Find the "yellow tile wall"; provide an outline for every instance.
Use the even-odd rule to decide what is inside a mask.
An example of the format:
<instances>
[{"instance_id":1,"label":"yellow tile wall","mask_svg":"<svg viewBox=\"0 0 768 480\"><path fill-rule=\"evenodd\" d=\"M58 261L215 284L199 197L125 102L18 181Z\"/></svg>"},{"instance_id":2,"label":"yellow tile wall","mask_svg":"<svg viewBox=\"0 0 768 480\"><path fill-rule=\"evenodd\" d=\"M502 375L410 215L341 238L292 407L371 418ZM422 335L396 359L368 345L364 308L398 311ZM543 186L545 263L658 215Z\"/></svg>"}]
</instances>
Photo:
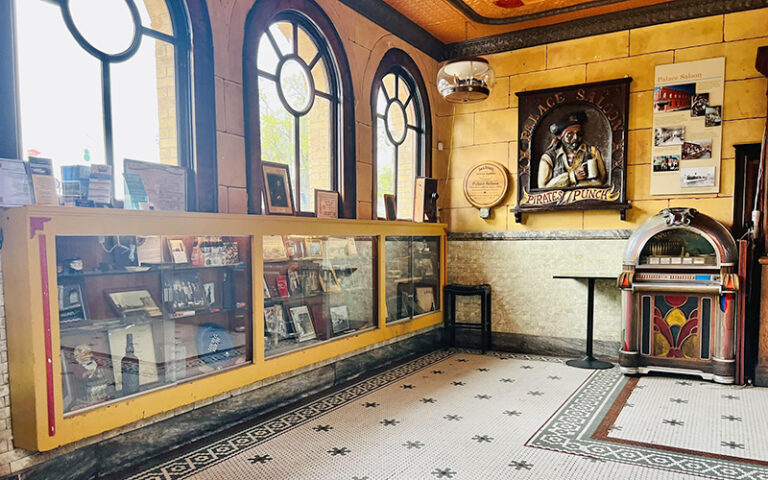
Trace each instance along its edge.
<instances>
[{"instance_id":1,"label":"yellow tile wall","mask_svg":"<svg viewBox=\"0 0 768 480\"><path fill-rule=\"evenodd\" d=\"M732 223L735 144L760 142L762 135L766 110L766 79L754 67L757 47L768 44L768 8L647 27L555 43L487 56L497 74L498 82L489 100L476 104L456 106L453 110L443 107L436 123L439 139L450 138L449 149L437 159L448 163L444 168L447 185L441 190L448 193L440 201L442 218L453 232L516 230L633 229L661 209L670 206L693 206L726 224ZM516 205L517 137L517 92L620 78L631 75L627 189L633 208L628 211L627 221L621 221L618 211L599 211L526 214L523 224L518 224L510 210ZM721 56L726 56L726 72L720 193L706 195L650 196L649 187L654 70L657 65L684 62ZM506 203L495 208L491 219L481 220L476 209L468 206L462 188L464 174L476 163L489 160L498 161L508 166L511 174L511 192Z\"/></svg>"}]
</instances>

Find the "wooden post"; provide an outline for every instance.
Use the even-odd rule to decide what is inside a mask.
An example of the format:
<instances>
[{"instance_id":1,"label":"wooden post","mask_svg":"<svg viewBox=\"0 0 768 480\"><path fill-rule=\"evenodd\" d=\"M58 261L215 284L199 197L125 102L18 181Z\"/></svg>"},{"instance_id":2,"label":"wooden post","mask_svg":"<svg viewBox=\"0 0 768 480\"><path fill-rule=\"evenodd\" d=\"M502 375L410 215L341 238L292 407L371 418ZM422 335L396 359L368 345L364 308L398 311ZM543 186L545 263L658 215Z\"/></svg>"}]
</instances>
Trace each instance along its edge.
<instances>
[{"instance_id":1,"label":"wooden post","mask_svg":"<svg viewBox=\"0 0 768 480\"><path fill-rule=\"evenodd\" d=\"M759 386L768 386L768 256L763 256L759 261L761 272L760 321L758 355L754 383ZM762 184L757 186L762 189L762 215L760 229L762 234L763 252L768 252L768 220L765 209L768 205L768 182L765 161L761 153L761 164L763 169ZM758 48L756 63L756 69L768 78L768 46L763 46ZM768 97L768 90L765 95Z\"/></svg>"}]
</instances>

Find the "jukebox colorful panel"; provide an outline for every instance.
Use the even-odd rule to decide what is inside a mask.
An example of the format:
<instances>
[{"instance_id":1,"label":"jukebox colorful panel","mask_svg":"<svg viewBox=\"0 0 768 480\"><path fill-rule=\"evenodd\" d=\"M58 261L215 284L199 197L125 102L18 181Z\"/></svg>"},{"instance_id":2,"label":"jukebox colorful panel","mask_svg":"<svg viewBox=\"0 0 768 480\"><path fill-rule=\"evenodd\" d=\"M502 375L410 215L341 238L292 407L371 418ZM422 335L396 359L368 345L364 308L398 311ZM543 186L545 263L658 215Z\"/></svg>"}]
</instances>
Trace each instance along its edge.
<instances>
[{"instance_id":1,"label":"jukebox colorful panel","mask_svg":"<svg viewBox=\"0 0 768 480\"><path fill-rule=\"evenodd\" d=\"M665 295L644 295L641 302L642 314L642 353L649 356L674 359L697 360L710 359L712 304L712 298L707 296Z\"/></svg>"}]
</instances>

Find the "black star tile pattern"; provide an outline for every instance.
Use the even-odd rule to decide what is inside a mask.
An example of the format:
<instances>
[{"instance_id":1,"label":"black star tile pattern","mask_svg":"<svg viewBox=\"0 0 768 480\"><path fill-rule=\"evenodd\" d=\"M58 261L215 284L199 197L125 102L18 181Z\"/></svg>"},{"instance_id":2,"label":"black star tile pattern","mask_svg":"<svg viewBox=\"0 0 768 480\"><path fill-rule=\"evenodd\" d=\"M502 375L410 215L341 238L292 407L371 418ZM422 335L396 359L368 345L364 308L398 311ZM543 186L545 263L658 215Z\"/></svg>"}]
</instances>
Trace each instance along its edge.
<instances>
[{"instance_id":1,"label":"black star tile pattern","mask_svg":"<svg viewBox=\"0 0 768 480\"><path fill-rule=\"evenodd\" d=\"M453 476L457 474L457 472L453 471L449 468L443 469L436 468L432 473L432 475L434 475L438 478L453 478L455 477Z\"/></svg>"},{"instance_id":2,"label":"black star tile pattern","mask_svg":"<svg viewBox=\"0 0 768 480\"><path fill-rule=\"evenodd\" d=\"M407 442L401 445L407 448L407 449L411 449L414 448L418 449L424 446L425 444L419 441L405 441Z\"/></svg>"},{"instance_id":3,"label":"black star tile pattern","mask_svg":"<svg viewBox=\"0 0 768 480\"><path fill-rule=\"evenodd\" d=\"M366 389L360 389L361 394L353 394L358 387L325 397L318 403L324 405L323 409L304 406L285 417L264 423L251 433L259 444L259 452L252 451L240 461L250 463L262 478L310 478L300 475L266 473L276 466L290 461L281 457L276 460L262 451L269 443L262 444L260 439L269 439L273 432L305 432L306 445L302 444L301 449L307 451L315 444L315 452L333 463L334 473L316 478L339 480L368 480L374 478L401 480L440 478L461 480L486 478L475 470L474 460L468 464L459 464L460 451L468 449L495 455L495 448L509 448L509 432L541 427L553 414L551 410L542 415L541 406L551 402L560 405L578 390L590 376L591 372L574 372L564 367L561 360L535 363L537 358L523 364L519 356L492 357L492 352L488 357L449 358L441 363L426 364L421 368L400 376L384 374L385 380L370 381L370 392L376 392L375 401L365 399ZM598 464L612 462L593 452L583 456L564 456L551 450L543 449L513 460L503 455L488 458L498 458L492 478L512 478L515 471L531 471L538 463L568 464L585 459ZM376 427L381 434L394 441L386 462L372 463L360 458L371 454L354 441L344 417L350 417ZM751 446L738 436L717 440L722 448L740 452ZM435 456L435 452L443 451L447 437L441 430L463 432L449 451L459 453L445 457ZM681 432L688 427L687 417L676 416L663 419L668 431ZM625 462L620 462L622 473L612 478L662 478L639 473ZM681 405L689 402L687 392L656 397L656 401ZM742 422L737 403L729 415L722 415L720 421ZM304 417L312 429L289 429ZM435 395L414 397L402 391L415 389ZM552 479L540 472L522 475L533 480ZM484 415L496 418L487 424L477 425L477 418ZM515 363L493 364L489 359L513 359ZM614 424L609 430L613 432L627 431L627 427ZM227 444L208 449L208 454L223 451ZM245 480L252 477L215 476L229 480ZM469 385L483 392L450 388ZM482 375L487 371L504 372L497 376ZM599 372L597 376L618 376L611 372ZM379 471L389 463L395 470ZM525 398L545 396L546 401ZM377 408L372 419L368 408ZM242 444L256 449L256 442ZM466 402L470 397L484 402ZM147 476L137 480L166 477ZM416 416L407 414L421 408ZM648 406L647 399L637 406ZM456 396L464 396L457 405ZM695 405L695 392L690 403ZM512 409L513 405L526 411ZM380 452L373 455L378 461ZM489 408L478 409L478 404ZM361 465L367 466L361 473ZM593 478L609 478L602 475Z\"/></svg>"},{"instance_id":4,"label":"black star tile pattern","mask_svg":"<svg viewBox=\"0 0 768 480\"><path fill-rule=\"evenodd\" d=\"M531 464L525 461L512 461L509 465L510 467L514 467L516 471L517 470L530 470L533 466L533 464Z\"/></svg>"},{"instance_id":5,"label":"black star tile pattern","mask_svg":"<svg viewBox=\"0 0 768 480\"><path fill-rule=\"evenodd\" d=\"M326 452L332 455L330 456L338 456L336 455L344 456L352 452L346 447L342 447L340 448L336 447L332 447L331 449Z\"/></svg>"},{"instance_id":6,"label":"black star tile pattern","mask_svg":"<svg viewBox=\"0 0 768 480\"><path fill-rule=\"evenodd\" d=\"M248 459L248 461L252 464L257 464L255 463L263 464L267 463L269 461L274 460L269 456L271 455L255 455L257 456Z\"/></svg>"},{"instance_id":7,"label":"black star tile pattern","mask_svg":"<svg viewBox=\"0 0 768 480\"><path fill-rule=\"evenodd\" d=\"M684 424L684 422L683 421L679 421L675 419L663 419L663 424L666 424L672 426L683 426Z\"/></svg>"}]
</instances>

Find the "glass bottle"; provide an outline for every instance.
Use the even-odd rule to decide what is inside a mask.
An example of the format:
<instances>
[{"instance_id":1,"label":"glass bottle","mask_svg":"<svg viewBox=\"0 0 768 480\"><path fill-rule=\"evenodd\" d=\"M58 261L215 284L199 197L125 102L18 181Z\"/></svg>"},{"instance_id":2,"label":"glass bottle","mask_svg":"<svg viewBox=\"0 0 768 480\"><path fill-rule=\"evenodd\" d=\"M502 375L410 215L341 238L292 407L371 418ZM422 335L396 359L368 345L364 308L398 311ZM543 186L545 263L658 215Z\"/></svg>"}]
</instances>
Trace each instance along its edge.
<instances>
[{"instance_id":1,"label":"glass bottle","mask_svg":"<svg viewBox=\"0 0 768 480\"><path fill-rule=\"evenodd\" d=\"M121 361L122 391L124 397L138 392L139 388L139 360L134 352L133 335L129 333L126 337L126 349L125 354Z\"/></svg>"}]
</instances>

